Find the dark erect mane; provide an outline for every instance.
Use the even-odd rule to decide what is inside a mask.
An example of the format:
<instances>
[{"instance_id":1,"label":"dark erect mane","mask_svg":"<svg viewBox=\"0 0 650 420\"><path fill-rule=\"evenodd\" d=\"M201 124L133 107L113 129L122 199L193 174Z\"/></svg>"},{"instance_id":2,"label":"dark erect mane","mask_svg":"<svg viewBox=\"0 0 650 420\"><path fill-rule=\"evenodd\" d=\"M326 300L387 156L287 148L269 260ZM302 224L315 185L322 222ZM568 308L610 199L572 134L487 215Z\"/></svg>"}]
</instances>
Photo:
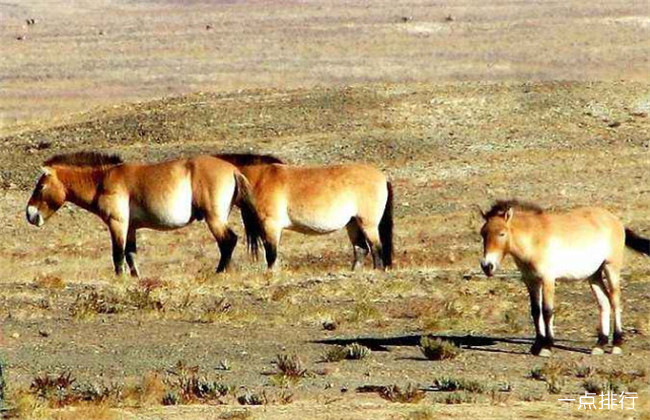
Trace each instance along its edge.
<instances>
[{"instance_id":1,"label":"dark erect mane","mask_svg":"<svg viewBox=\"0 0 650 420\"><path fill-rule=\"evenodd\" d=\"M503 216L511 208L536 213L543 213L544 210L539 206L533 203L525 202L514 199L512 200L497 200L490 209L484 215L485 219L497 216Z\"/></svg>"},{"instance_id":2,"label":"dark erect mane","mask_svg":"<svg viewBox=\"0 0 650 420\"><path fill-rule=\"evenodd\" d=\"M45 166L61 165L62 166L93 167L109 166L123 163L121 157L115 154L107 154L103 153L82 151L83 152L78 152L56 155L46 160L43 164Z\"/></svg>"},{"instance_id":3,"label":"dark erect mane","mask_svg":"<svg viewBox=\"0 0 650 420\"><path fill-rule=\"evenodd\" d=\"M218 154L213 156L227 161L236 166L246 166L263 164L284 163L281 159L271 155L252 154L238 153L227 153L223 154Z\"/></svg>"}]
</instances>

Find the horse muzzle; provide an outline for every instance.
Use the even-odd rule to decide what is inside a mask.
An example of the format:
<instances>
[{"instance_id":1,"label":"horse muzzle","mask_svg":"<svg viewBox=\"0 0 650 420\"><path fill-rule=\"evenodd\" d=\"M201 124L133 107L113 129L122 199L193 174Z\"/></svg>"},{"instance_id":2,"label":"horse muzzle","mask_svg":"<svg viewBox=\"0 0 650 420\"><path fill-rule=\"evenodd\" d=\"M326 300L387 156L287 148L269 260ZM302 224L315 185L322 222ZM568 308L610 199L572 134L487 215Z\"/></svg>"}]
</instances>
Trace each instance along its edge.
<instances>
[{"instance_id":1,"label":"horse muzzle","mask_svg":"<svg viewBox=\"0 0 650 420\"><path fill-rule=\"evenodd\" d=\"M39 227L43 225L45 221L43 217L36 207L31 205L26 207L26 217L27 221L31 224Z\"/></svg>"},{"instance_id":2,"label":"horse muzzle","mask_svg":"<svg viewBox=\"0 0 650 420\"><path fill-rule=\"evenodd\" d=\"M491 262L480 261L482 262L480 264L483 271L486 275L487 277L491 277L493 276L496 269L496 266Z\"/></svg>"}]
</instances>

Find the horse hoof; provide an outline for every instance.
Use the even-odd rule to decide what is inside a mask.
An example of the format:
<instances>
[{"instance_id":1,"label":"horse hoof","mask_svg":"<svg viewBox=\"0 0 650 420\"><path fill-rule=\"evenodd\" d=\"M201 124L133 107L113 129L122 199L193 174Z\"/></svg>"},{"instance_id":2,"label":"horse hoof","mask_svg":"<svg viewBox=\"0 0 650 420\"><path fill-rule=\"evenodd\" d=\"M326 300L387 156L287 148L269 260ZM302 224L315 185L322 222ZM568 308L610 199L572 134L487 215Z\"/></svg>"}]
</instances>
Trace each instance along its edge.
<instances>
[{"instance_id":1,"label":"horse hoof","mask_svg":"<svg viewBox=\"0 0 650 420\"><path fill-rule=\"evenodd\" d=\"M622 355L623 353L621 347L615 346L612 349L612 354L615 355Z\"/></svg>"},{"instance_id":2,"label":"horse hoof","mask_svg":"<svg viewBox=\"0 0 650 420\"><path fill-rule=\"evenodd\" d=\"M552 354L551 350L546 348L544 348L540 350L538 356L541 357L550 357Z\"/></svg>"},{"instance_id":3,"label":"horse hoof","mask_svg":"<svg viewBox=\"0 0 650 420\"><path fill-rule=\"evenodd\" d=\"M591 352L592 355L603 355L605 353L603 349L599 347L594 347Z\"/></svg>"}]
</instances>

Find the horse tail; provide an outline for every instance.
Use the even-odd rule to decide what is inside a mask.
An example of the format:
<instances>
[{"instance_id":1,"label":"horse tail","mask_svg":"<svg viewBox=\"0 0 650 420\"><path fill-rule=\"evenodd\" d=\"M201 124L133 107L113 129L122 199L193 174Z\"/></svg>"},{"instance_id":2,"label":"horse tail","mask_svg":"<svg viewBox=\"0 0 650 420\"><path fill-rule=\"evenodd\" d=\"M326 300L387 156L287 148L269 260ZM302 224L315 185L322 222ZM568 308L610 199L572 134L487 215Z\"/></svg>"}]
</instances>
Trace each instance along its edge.
<instances>
[{"instance_id":1,"label":"horse tail","mask_svg":"<svg viewBox=\"0 0 650 420\"><path fill-rule=\"evenodd\" d=\"M645 238L638 235L631 230L625 227L625 245L630 248L640 253L643 253L650 256L650 239Z\"/></svg>"},{"instance_id":2,"label":"horse tail","mask_svg":"<svg viewBox=\"0 0 650 420\"><path fill-rule=\"evenodd\" d=\"M237 172L235 175L236 186L235 197L235 202L240 208L244 226L248 250L256 260L258 256L259 243L263 238L263 222L257 210L255 201L250 183L243 174Z\"/></svg>"},{"instance_id":3,"label":"horse tail","mask_svg":"<svg viewBox=\"0 0 650 420\"><path fill-rule=\"evenodd\" d=\"M386 184L388 192L387 202L379 226L379 232L382 249L382 259L385 267L389 267L392 265L393 255L393 193L392 184L388 181Z\"/></svg>"}]
</instances>

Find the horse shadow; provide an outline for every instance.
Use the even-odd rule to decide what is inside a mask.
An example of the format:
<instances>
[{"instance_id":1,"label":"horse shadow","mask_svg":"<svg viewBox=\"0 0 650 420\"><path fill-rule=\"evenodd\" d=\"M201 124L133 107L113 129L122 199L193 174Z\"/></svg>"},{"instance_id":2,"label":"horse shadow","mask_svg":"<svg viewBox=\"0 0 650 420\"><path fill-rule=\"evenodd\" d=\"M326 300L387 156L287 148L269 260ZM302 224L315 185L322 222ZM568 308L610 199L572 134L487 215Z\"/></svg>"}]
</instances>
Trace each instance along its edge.
<instances>
[{"instance_id":1,"label":"horse shadow","mask_svg":"<svg viewBox=\"0 0 650 420\"><path fill-rule=\"evenodd\" d=\"M458 347L469 350L498 353L516 354L529 355L528 347L533 344L535 338L521 337L503 337L479 335L446 335L424 334L412 334L408 335L373 337L369 336L345 338L336 337L332 338L310 341L316 344L335 345L344 346L356 343L363 345L373 351L390 351L388 347L403 346L419 347L422 337L428 337L434 339L439 339L451 342ZM579 346L578 341L572 340L556 340L554 348L571 352L589 354L590 349ZM500 344L512 344L526 346L525 350L512 350L497 347ZM408 358L410 359L423 360L420 358Z\"/></svg>"}]
</instances>

